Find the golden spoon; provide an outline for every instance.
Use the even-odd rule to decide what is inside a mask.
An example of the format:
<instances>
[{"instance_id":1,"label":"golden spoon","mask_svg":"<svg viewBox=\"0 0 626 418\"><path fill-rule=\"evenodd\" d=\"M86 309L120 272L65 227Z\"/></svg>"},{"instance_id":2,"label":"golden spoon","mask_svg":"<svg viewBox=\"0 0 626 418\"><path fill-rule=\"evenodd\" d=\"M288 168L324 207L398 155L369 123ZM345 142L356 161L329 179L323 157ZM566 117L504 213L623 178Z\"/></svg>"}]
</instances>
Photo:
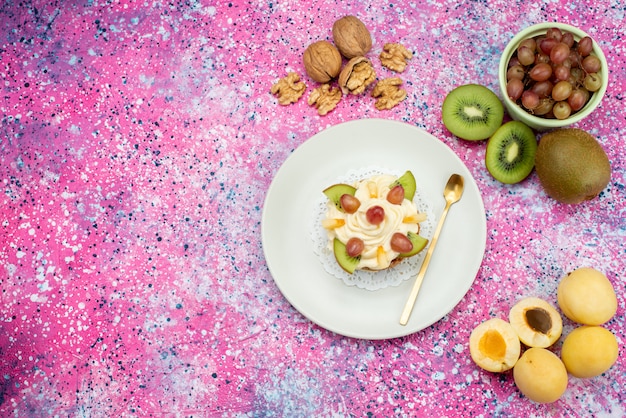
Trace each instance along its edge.
<instances>
[{"instance_id":1,"label":"golden spoon","mask_svg":"<svg viewBox=\"0 0 626 418\"><path fill-rule=\"evenodd\" d=\"M452 174L449 179L444 189L443 195L446 201L444 209L435 231L428 250L422 265L415 281L408 299L406 303L400 319L400 324L405 325L407 324L415 303L431 258L450 206L459 201L462 195L464 187L464 178L458 174Z\"/></svg>"}]
</instances>

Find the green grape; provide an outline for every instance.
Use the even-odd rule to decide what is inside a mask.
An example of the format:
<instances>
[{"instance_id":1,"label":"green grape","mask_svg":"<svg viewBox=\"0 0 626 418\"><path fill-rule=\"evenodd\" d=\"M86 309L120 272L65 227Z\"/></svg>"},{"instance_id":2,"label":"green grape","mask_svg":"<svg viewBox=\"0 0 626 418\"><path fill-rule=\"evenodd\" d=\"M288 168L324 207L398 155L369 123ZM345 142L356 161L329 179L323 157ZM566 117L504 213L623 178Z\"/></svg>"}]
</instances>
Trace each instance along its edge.
<instances>
[{"instance_id":1,"label":"green grape","mask_svg":"<svg viewBox=\"0 0 626 418\"><path fill-rule=\"evenodd\" d=\"M552 111L554 115L557 119L565 119L570 116L572 110L568 102L564 101L560 101L555 103L552 109Z\"/></svg>"},{"instance_id":2,"label":"green grape","mask_svg":"<svg viewBox=\"0 0 626 418\"><path fill-rule=\"evenodd\" d=\"M554 100L550 98L541 98L539 104L533 111L534 115L542 116L548 114L552 109L554 104Z\"/></svg>"},{"instance_id":3,"label":"green grape","mask_svg":"<svg viewBox=\"0 0 626 418\"><path fill-rule=\"evenodd\" d=\"M516 79L523 80L525 76L525 72L523 67L520 65L515 65L510 67L507 71L507 80L510 80L514 78Z\"/></svg>"},{"instance_id":4,"label":"green grape","mask_svg":"<svg viewBox=\"0 0 626 418\"><path fill-rule=\"evenodd\" d=\"M535 60L535 54L533 50L526 46L520 46L517 50L517 56L519 61L521 65L527 66L533 64Z\"/></svg>"},{"instance_id":5,"label":"green grape","mask_svg":"<svg viewBox=\"0 0 626 418\"><path fill-rule=\"evenodd\" d=\"M552 97L555 101L559 102L567 99L571 94L573 90L572 84L567 81L560 81L555 84L552 90Z\"/></svg>"},{"instance_id":6,"label":"green grape","mask_svg":"<svg viewBox=\"0 0 626 418\"><path fill-rule=\"evenodd\" d=\"M583 83L584 86L588 91L593 92L599 90L602 84L602 80L599 75L595 73L591 73L586 76Z\"/></svg>"}]
</instances>

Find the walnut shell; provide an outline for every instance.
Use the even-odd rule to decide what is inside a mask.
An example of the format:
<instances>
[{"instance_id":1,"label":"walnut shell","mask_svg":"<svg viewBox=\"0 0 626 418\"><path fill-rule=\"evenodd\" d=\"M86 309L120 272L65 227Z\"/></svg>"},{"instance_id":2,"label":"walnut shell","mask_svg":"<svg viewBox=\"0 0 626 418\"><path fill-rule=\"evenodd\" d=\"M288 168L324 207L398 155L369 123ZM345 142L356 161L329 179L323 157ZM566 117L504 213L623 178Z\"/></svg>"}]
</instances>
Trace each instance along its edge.
<instances>
[{"instance_id":1,"label":"walnut shell","mask_svg":"<svg viewBox=\"0 0 626 418\"><path fill-rule=\"evenodd\" d=\"M361 56L352 58L343 68L339 76L338 83L343 93L357 95L363 93L368 86L376 80L376 74L370 60Z\"/></svg>"},{"instance_id":2,"label":"walnut shell","mask_svg":"<svg viewBox=\"0 0 626 418\"><path fill-rule=\"evenodd\" d=\"M310 78L319 83L326 83L338 76L341 70L342 60L341 56L338 50L334 45L327 41L322 40L309 45L305 51L303 57L303 61L306 71Z\"/></svg>"},{"instance_id":3,"label":"walnut shell","mask_svg":"<svg viewBox=\"0 0 626 418\"><path fill-rule=\"evenodd\" d=\"M354 16L349 15L343 17L335 22L332 29L333 40L339 51L343 56L349 59L359 56L365 56L371 50L372 44L372 40L371 35L363 22Z\"/></svg>"}]
</instances>

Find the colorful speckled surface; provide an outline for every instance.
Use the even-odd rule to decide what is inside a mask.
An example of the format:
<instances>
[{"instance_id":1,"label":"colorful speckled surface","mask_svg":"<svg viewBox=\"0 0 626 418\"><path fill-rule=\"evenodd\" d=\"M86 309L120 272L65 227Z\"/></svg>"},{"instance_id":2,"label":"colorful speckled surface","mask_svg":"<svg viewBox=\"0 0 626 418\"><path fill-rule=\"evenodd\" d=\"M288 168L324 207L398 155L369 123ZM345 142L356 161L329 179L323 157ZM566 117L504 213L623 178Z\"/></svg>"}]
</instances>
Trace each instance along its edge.
<instances>
[{"instance_id":1,"label":"colorful speckled surface","mask_svg":"<svg viewBox=\"0 0 626 418\"><path fill-rule=\"evenodd\" d=\"M0 416L45 416L291 416L439 416L626 416L625 291L626 264L625 133L626 45L623 27L626 3L616 0L572 2L434 1L299 1L54 1L5 1L0 8L1 135L0 292ZM445 142L467 165L481 189L487 215L487 246L482 265L470 291L451 313L423 331L397 339L378 341L357 340L336 335L311 323L288 303L271 278L261 246L261 217L265 195L275 173L292 151L320 130L345 121L373 117L397 120L425 129ZM577 26L591 34L607 54L610 76L606 97L592 116L576 125L596 135L611 160L614 176L599 198L578 206L561 205L545 196L534 173L519 185L505 186L492 179L483 165L485 142L467 143L452 136L439 121L444 95L456 85L474 81L497 91L498 55L516 32L537 22L556 20ZM506 317L512 304L523 296L540 296L556 304L557 281L567 272L584 264L603 270L618 292L618 315L606 324L620 342L620 359L608 372L594 379L572 379L562 399L550 405L533 404L516 390L511 373L493 374L477 368L469 358L468 339L472 328L489 317ZM373 58L387 41L403 43L416 55L402 75L409 98L391 111L377 111L368 97L346 97L333 112L322 118L303 99L289 107L279 106L270 86L289 71L299 72L311 89L314 83L305 76L300 56L309 42L330 38L333 21L346 13L359 16L374 37ZM565 319L565 333L575 324ZM552 348L558 354L562 339Z\"/></svg>"}]
</instances>

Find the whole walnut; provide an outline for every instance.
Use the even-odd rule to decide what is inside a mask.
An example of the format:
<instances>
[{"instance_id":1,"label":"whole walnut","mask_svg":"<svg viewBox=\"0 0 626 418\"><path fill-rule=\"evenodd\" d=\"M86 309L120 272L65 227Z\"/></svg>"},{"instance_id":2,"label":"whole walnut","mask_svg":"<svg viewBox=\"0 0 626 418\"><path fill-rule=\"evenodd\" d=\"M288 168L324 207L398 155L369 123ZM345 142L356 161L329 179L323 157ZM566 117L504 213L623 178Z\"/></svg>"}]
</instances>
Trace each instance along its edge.
<instances>
[{"instance_id":1,"label":"whole walnut","mask_svg":"<svg viewBox=\"0 0 626 418\"><path fill-rule=\"evenodd\" d=\"M365 56L370 50L372 46L372 40L371 35L363 22L354 16L349 15L343 17L335 22L332 29L333 40L339 51L343 56L349 59L359 56Z\"/></svg>"},{"instance_id":2,"label":"whole walnut","mask_svg":"<svg viewBox=\"0 0 626 418\"><path fill-rule=\"evenodd\" d=\"M322 40L313 43L306 48L303 57L303 62L307 73L311 79L320 83L326 83L338 76L341 70L342 60L341 56L338 50L334 45L327 41Z\"/></svg>"}]
</instances>

